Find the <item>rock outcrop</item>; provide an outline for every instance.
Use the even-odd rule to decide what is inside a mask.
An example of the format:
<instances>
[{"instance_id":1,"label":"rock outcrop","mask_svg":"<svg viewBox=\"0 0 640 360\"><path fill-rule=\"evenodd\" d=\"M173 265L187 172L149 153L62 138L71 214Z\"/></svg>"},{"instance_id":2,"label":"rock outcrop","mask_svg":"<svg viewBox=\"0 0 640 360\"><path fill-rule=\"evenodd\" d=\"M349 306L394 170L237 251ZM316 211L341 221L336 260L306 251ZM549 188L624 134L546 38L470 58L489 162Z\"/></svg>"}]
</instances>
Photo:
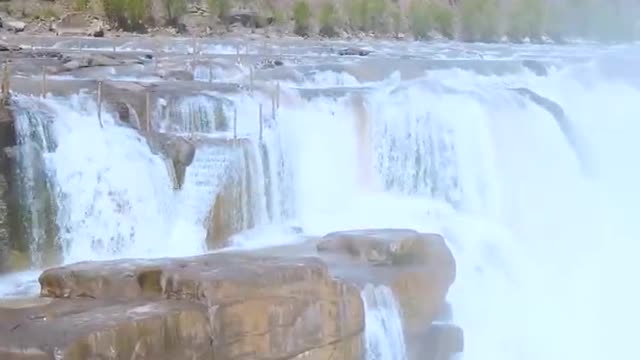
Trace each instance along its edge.
<instances>
[{"instance_id":1,"label":"rock outcrop","mask_svg":"<svg viewBox=\"0 0 640 360\"><path fill-rule=\"evenodd\" d=\"M10 307L0 306L0 359L48 359L62 356L65 360L106 359L271 359L362 359L362 338L364 323L363 305L357 289L331 277L326 266L320 260L312 258L282 258L229 253L221 253L188 258L144 260L122 260L106 262L86 262L47 270L40 276L41 296L55 299Z\"/></svg>"},{"instance_id":2,"label":"rock outcrop","mask_svg":"<svg viewBox=\"0 0 640 360\"><path fill-rule=\"evenodd\" d=\"M148 136L148 138L152 151L158 151L171 161L176 178L175 188L178 189L182 188L187 167L191 164L194 158L196 150L195 145L186 138L176 135L165 133L153 133Z\"/></svg>"},{"instance_id":3,"label":"rock outcrop","mask_svg":"<svg viewBox=\"0 0 640 360\"><path fill-rule=\"evenodd\" d=\"M449 288L455 279L456 273L455 261L442 236L435 234L428 234L406 229L370 229L335 232L326 235L316 244L320 254L327 253L343 255L373 267L363 271L372 274L370 281L381 282L392 289L403 310L403 318L407 328L421 328L431 323L442 308ZM327 260L332 264L336 261Z\"/></svg>"}]
</instances>

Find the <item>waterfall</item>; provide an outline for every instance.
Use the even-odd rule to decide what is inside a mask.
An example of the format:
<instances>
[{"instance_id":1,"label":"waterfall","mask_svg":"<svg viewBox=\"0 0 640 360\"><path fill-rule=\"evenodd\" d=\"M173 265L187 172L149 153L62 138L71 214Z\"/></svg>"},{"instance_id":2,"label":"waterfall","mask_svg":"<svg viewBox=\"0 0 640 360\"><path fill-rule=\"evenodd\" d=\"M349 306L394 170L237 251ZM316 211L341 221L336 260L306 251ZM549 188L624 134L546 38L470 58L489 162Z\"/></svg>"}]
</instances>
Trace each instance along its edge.
<instances>
[{"instance_id":1,"label":"waterfall","mask_svg":"<svg viewBox=\"0 0 640 360\"><path fill-rule=\"evenodd\" d=\"M320 91L314 97L293 97L279 113L278 124L286 160L293 171L296 219L308 233L320 235L337 230L372 227L405 227L444 234L458 262L458 276L448 296L453 306L454 321L465 330L465 359L597 359L617 354L622 358L637 352L631 346L632 323L623 319L638 319L640 314L632 304L640 298L640 293L632 285L632 274L640 270L631 256L636 253L639 234L633 218L640 203L636 184L640 177L636 164L638 127L633 120L640 115L636 99L640 94L633 77L607 77L597 63L571 66L542 78L529 73L498 76L486 76L463 70L433 70L426 77L402 82L390 82L364 92L342 96ZM560 120L537 102L514 92L512 88L527 88L561 107L565 115ZM372 180L364 183L362 173L368 173L371 166ZM372 156L363 156L363 146L371 146ZM581 139L577 150L571 138ZM364 97L364 110L356 98Z\"/></svg>"},{"instance_id":2,"label":"waterfall","mask_svg":"<svg viewBox=\"0 0 640 360\"><path fill-rule=\"evenodd\" d=\"M24 229L24 244L18 244L17 249L33 257L31 262L36 268L45 264L120 257L174 256L196 254L206 250L211 234L223 235L222 241L236 233L269 223L272 219L283 220L285 204L279 194L283 194L283 165L275 132L266 130L263 146L254 137L244 135L236 141L228 138L229 132L213 136L216 104L224 104L222 116L229 117L229 101L221 103L219 99L208 97L187 98L173 103L164 125L177 133L194 131L194 125L203 135L196 142L196 154L192 164L187 167L183 187L176 191L170 164L137 130L118 124L112 113L102 111L103 128L98 121L96 104L89 95L79 94L66 99L58 98L41 99L17 96L18 170ZM233 197L232 201L219 209L220 195ZM230 219L217 222L217 218Z\"/></svg>"},{"instance_id":3,"label":"waterfall","mask_svg":"<svg viewBox=\"0 0 640 360\"><path fill-rule=\"evenodd\" d=\"M367 360L407 360L400 309L391 290L387 286L367 284L361 293L362 298L365 306L365 336Z\"/></svg>"},{"instance_id":4,"label":"waterfall","mask_svg":"<svg viewBox=\"0 0 640 360\"><path fill-rule=\"evenodd\" d=\"M640 203L637 135L640 131L640 84L634 51L621 61L594 46L557 48L538 45L514 49L477 45L489 57L558 56L562 68L549 67L547 76L538 76L501 61L456 60L455 68L445 60L392 74L389 65L403 67L401 59L381 59L347 71L361 74L338 81L328 73L311 79L297 89L285 88L275 121L266 121L262 140L258 136L260 103L267 114L269 100L258 85L253 94L177 96L158 106L156 129L180 134L197 132L197 152L181 190L175 190L164 158L151 150L145 138L133 129L120 126L111 114L103 112L104 129L98 123L95 103L85 95L44 99L16 97L19 146L20 195L29 205L21 214L29 242L19 246L33 255L33 263L47 263L42 249L60 249L64 262L127 256L174 256L203 252L208 235L225 230L224 236L243 234L242 244L275 245L282 236L265 237L258 229L269 224L296 223L309 235L322 235L335 230L389 227L443 233L455 255L458 267L456 281L447 297L453 308L453 321L465 330L465 360L543 360L636 358L635 325L640 319L640 293L635 285L639 229L635 224ZM393 359L406 357L398 308L388 288L367 285L362 295L367 307L366 334L371 358ZM420 63L420 56L462 56L452 44L440 44L425 50L414 44L405 50ZM230 128L216 130L216 113L230 120L237 113L237 142ZM607 55L585 64L572 64L592 53ZM339 88L362 79L372 80L362 87ZM478 72L484 63L496 71ZM47 191L50 200L34 194Z\"/></svg>"}]
</instances>

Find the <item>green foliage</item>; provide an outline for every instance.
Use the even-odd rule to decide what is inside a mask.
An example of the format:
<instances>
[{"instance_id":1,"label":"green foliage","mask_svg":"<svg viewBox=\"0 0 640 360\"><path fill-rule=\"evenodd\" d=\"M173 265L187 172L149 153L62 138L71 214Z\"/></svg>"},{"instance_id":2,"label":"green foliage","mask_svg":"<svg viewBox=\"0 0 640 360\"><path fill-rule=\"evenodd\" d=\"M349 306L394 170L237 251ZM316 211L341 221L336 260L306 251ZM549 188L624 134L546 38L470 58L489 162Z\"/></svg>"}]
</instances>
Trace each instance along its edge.
<instances>
[{"instance_id":1,"label":"green foliage","mask_svg":"<svg viewBox=\"0 0 640 360\"><path fill-rule=\"evenodd\" d=\"M308 36L310 28L311 10L309 4L306 0L297 0L295 4L293 9L294 25L294 33L300 36Z\"/></svg>"},{"instance_id":2,"label":"green foliage","mask_svg":"<svg viewBox=\"0 0 640 360\"><path fill-rule=\"evenodd\" d=\"M74 11L84 11L88 9L89 5L89 0L74 0L73 5L73 7L72 5Z\"/></svg>"},{"instance_id":3,"label":"green foliage","mask_svg":"<svg viewBox=\"0 0 640 360\"><path fill-rule=\"evenodd\" d=\"M617 2L609 0L570 0L562 3L555 2L549 3L549 9L547 13L546 32L549 36L555 39L561 39L567 37L577 37L608 41L613 40L631 40L635 34L636 21L640 18L637 7L629 6L621 6Z\"/></svg>"},{"instance_id":4,"label":"green foliage","mask_svg":"<svg viewBox=\"0 0 640 360\"><path fill-rule=\"evenodd\" d=\"M277 25L286 23L287 19L287 14L284 10L279 8L277 3L276 0L266 0L266 6L268 10L273 18L273 23Z\"/></svg>"},{"instance_id":5,"label":"green foliage","mask_svg":"<svg viewBox=\"0 0 640 360\"><path fill-rule=\"evenodd\" d=\"M428 37L429 33L432 29L433 25L431 21L431 15L429 9L429 4L423 0L412 0L409 7L409 25L412 32L414 36L418 39L424 39Z\"/></svg>"},{"instance_id":6,"label":"green foliage","mask_svg":"<svg viewBox=\"0 0 640 360\"><path fill-rule=\"evenodd\" d=\"M218 19L223 20L228 16L231 10L231 0L208 0L209 9L211 16Z\"/></svg>"},{"instance_id":7,"label":"green foliage","mask_svg":"<svg viewBox=\"0 0 640 360\"><path fill-rule=\"evenodd\" d=\"M388 11L389 14L390 24L389 24L391 32L395 33L396 34L400 32L401 32L402 28L403 21L402 20L402 12L398 4L397 3L391 5Z\"/></svg>"},{"instance_id":8,"label":"green foliage","mask_svg":"<svg viewBox=\"0 0 640 360\"><path fill-rule=\"evenodd\" d=\"M35 14L35 18L44 19L52 19L59 18L59 13L52 7L48 7L46 6L40 9L39 9L37 13Z\"/></svg>"},{"instance_id":9,"label":"green foliage","mask_svg":"<svg viewBox=\"0 0 640 360\"><path fill-rule=\"evenodd\" d=\"M350 24L353 29L364 31L383 31L387 30L387 17L386 15L388 3L384 0L347 0L345 11Z\"/></svg>"},{"instance_id":10,"label":"green foliage","mask_svg":"<svg viewBox=\"0 0 640 360\"><path fill-rule=\"evenodd\" d=\"M513 40L518 40L527 37L534 39L538 39L542 36L544 29L546 9L545 0L518 0L514 5L511 10L509 18L510 24L509 22L508 35Z\"/></svg>"},{"instance_id":11,"label":"green foliage","mask_svg":"<svg viewBox=\"0 0 640 360\"><path fill-rule=\"evenodd\" d=\"M172 25L176 25L180 17L186 13L187 7L186 0L163 0L164 5L167 16L167 24Z\"/></svg>"},{"instance_id":12,"label":"green foliage","mask_svg":"<svg viewBox=\"0 0 640 360\"><path fill-rule=\"evenodd\" d=\"M450 39L454 37L454 15L452 9L445 5L434 2L431 5L431 15L435 30L445 37Z\"/></svg>"},{"instance_id":13,"label":"green foliage","mask_svg":"<svg viewBox=\"0 0 640 360\"><path fill-rule=\"evenodd\" d=\"M462 39L468 41L480 41L489 42L495 40L498 34L498 6L496 0L465 0L460 5L460 16Z\"/></svg>"},{"instance_id":14,"label":"green foliage","mask_svg":"<svg viewBox=\"0 0 640 360\"><path fill-rule=\"evenodd\" d=\"M319 32L322 36L329 37L333 37L337 35L336 26L337 28L338 18L337 9L335 5L332 0L325 0L320 9L319 18L320 29Z\"/></svg>"},{"instance_id":15,"label":"green foliage","mask_svg":"<svg viewBox=\"0 0 640 360\"><path fill-rule=\"evenodd\" d=\"M150 9L148 2L148 0L102 0L103 9L108 20L120 28L127 31L142 31L144 28L143 21L149 17Z\"/></svg>"},{"instance_id":16,"label":"green foliage","mask_svg":"<svg viewBox=\"0 0 640 360\"><path fill-rule=\"evenodd\" d=\"M454 15L452 10L447 6L443 5L436 1L412 0L410 4L410 13L409 20L411 29L415 37L419 39L423 39L428 37L430 31L434 30L448 38L454 37Z\"/></svg>"}]
</instances>

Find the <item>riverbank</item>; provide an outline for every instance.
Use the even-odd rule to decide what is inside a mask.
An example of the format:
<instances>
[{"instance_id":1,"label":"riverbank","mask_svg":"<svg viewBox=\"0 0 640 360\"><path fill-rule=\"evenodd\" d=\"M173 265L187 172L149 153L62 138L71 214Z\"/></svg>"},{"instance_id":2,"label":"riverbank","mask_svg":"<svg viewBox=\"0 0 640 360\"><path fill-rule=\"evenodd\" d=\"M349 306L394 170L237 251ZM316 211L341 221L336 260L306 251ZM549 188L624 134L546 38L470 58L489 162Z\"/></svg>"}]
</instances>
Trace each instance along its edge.
<instances>
[{"instance_id":1,"label":"riverbank","mask_svg":"<svg viewBox=\"0 0 640 360\"><path fill-rule=\"evenodd\" d=\"M108 37L129 36L136 33L154 36L232 37L247 35L268 38L312 38L363 39L374 38L415 40L450 39L471 42L561 42L577 38L601 41L623 41L637 39L639 34L640 6L629 1L586 0L582 1L516 0L512 1L490 0L285 0L244 0L240 2L225 0L133 0L129 1L79 0L44 1L40 0L10 0L0 2L0 17L3 21L3 31L13 33L103 36Z\"/></svg>"}]
</instances>

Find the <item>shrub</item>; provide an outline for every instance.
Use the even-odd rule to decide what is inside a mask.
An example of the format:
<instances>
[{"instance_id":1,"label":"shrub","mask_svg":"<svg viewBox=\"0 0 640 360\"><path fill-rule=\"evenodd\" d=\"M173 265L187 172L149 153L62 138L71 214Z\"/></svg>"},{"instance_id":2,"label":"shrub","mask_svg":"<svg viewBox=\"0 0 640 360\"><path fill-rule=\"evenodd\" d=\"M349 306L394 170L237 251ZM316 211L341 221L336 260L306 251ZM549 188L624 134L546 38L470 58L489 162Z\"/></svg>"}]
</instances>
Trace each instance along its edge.
<instances>
[{"instance_id":1,"label":"shrub","mask_svg":"<svg viewBox=\"0 0 640 360\"><path fill-rule=\"evenodd\" d=\"M468 41L491 41L495 39L498 34L498 8L496 0L466 0L460 4L460 22L462 35L462 39Z\"/></svg>"},{"instance_id":2,"label":"shrub","mask_svg":"<svg viewBox=\"0 0 640 360\"><path fill-rule=\"evenodd\" d=\"M337 10L335 5L332 0L325 0L321 7L319 15L319 21L320 27L319 31L320 35L327 37L333 37L337 35L336 27L338 22Z\"/></svg>"},{"instance_id":3,"label":"shrub","mask_svg":"<svg viewBox=\"0 0 640 360\"><path fill-rule=\"evenodd\" d=\"M454 37L454 15L452 9L444 5L437 3L433 2L431 6L430 6L432 22L435 30L445 37L450 39Z\"/></svg>"},{"instance_id":4,"label":"shrub","mask_svg":"<svg viewBox=\"0 0 640 360\"><path fill-rule=\"evenodd\" d=\"M454 17L451 8L434 1L426 2L423 0L413 0L410 4L410 26L413 33L416 38L421 39L427 38L430 31L434 30L448 38L454 37Z\"/></svg>"},{"instance_id":5,"label":"shrub","mask_svg":"<svg viewBox=\"0 0 640 360\"><path fill-rule=\"evenodd\" d=\"M353 29L363 31L386 31L388 27L386 12L387 12L387 4L385 0L346 0L345 11L350 24Z\"/></svg>"},{"instance_id":6,"label":"shrub","mask_svg":"<svg viewBox=\"0 0 640 360\"><path fill-rule=\"evenodd\" d=\"M208 0L209 9L211 16L218 19L223 20L229 15L231 9L231 5L230 0Z\"/></svg>"},{"instance_id":7,"label":"shrub","mask_svg":"<svg viewBox=\"0 0 640 360\"><path fill-rule=\"evenodd\" d=\"M423 0L412 0L409 7L409 24L412 34L418 39L424 39L428 37L429 33L432 29L431 16L429 9L428 3Z\"/></svg>"},{"instance_id":8,"label":"shrub","mask_svg":"<svg viewBox=\"0 0 640 360\"><path fill-rule=\"evenodd\" d=\"M300 36L308 36L310 28L310 22L311 12L309 4L306 0L297 0L295 4L293 9L294 25L294 33Z\"/></svg>"},{"instance_id":9,"label":"shrub","mask_svg":"<svg viewBox=\"0 0 640 360\"><path fill-rule=\"evenodd\" d=\"M108 20L120 28L127 31L140 31L144 30L143 21L150 16L149 15L150 8L147 0L102 0L103 9Z\"/></svg>"},{"instance_id":10,"label":"shrub","mask_svg":"<svg viewBox=\"0 0 640 360\"><path fill-rule=\"evenodd\" d=\"M511 10L509 18L510 22L508 28L508 35L513 39L521 39L527 37L534 39L540 38L543 34L545 19L545 7L544 0L519 0L514 5Z\"/></svg>"},{"instance_id":11,"label":"shrub","mask_svg":"<svg viewBox=\"0 0 640 360\"><path fill-rule=\"evenodd\" d=\"M73 10L78 11L83 11L88 9L89 5L89 0L74 0L73 5Z\"/></svg>"},{"instance_id":12,"label":"shrub","mask_svg":"<svg viewBox=\"0 0 640 360\"><path fill-rule=\"evenodd\" d=\"M186 2L185 0L163 0L164 5L167 16L167 21L166 19L167 24L173 26L177 25L179 18L186 13L187 9Z\"/></svg>"}]
</instances>

